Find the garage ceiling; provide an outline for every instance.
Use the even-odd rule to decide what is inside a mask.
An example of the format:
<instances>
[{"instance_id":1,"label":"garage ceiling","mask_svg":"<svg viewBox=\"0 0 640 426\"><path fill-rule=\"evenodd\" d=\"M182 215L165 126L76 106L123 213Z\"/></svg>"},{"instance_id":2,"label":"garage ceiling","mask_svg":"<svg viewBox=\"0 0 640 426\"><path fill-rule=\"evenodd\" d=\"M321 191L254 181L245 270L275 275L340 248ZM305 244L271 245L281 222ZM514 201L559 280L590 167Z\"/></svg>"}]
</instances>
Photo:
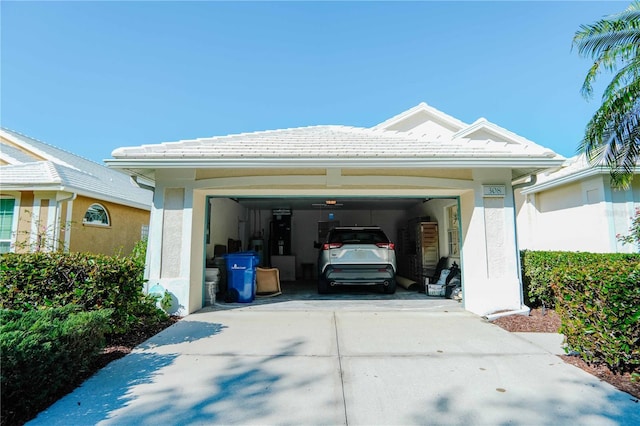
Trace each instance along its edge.
<instances>
[{"instance_id":1,"label":"garage ceiling","mask_svg":"<svg viewBox=\"0 0 640 426\"><path fill-rule=\"evenodd\" d=\"M259 210L270 210L280 208L285 208L293 210L319 210L323 209L330 210L406 210L411 208L418 204L428 201L430 198L403 198L389 197L367 198L369 197L347 198L340 197L334 198L330 198L326 197L322 198L268 198L235 198L240 204L250 209ZM327 201L336 201L335 205L327 204Z\"/></svg>"}]
</instances>

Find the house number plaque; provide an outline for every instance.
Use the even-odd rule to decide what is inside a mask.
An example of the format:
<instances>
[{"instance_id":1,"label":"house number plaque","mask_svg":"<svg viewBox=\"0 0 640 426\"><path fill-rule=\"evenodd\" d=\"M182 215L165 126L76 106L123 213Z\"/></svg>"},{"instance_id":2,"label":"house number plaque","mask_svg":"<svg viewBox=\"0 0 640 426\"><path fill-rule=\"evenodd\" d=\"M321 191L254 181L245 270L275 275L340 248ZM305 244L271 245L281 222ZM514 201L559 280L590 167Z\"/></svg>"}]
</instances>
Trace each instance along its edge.
<instances>
[{"instance_id":1,"label":"house number plaque","mask_svg":"<svg viewBox=\"0 0 640 426\"><path fill-rule=\"evenodd\" d=\"M486 197L505 197L505 185L483 185L483 196Z\"/></svg>"}]
</instances>

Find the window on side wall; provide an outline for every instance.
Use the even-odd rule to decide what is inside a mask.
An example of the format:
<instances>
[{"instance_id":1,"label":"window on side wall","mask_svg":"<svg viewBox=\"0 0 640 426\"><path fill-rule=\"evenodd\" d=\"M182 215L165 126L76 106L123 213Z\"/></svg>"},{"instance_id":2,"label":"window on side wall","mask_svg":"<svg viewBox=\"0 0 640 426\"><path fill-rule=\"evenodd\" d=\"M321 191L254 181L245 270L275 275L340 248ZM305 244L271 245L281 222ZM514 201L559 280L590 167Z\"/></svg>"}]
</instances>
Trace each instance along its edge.
<instances>
[{"instance_id":1,"label":"window on side wall","mask_svg":"<svg viewBox=\"0 0 640 426\"><path fill-rule=\"evenodd\" d=\"M457 205L453 205L446 208L447 214L447 234L448 248L449 256L455 258L459 258L460 254L459 222L458 221L458 209Z\"/></svg>"},{"instance_id":2,"label":"window on side wall","mask_svg":"<svg viewBox=\"0 0 640 426\"><path fill-rule=\"evenodd\" d=\"M103 226L110 226L110 222L108 213L106 209L102 205L98 204L92 204L88 209L85 214L83 220L83 224Z\"/></svg>"},{"instance_id":3,"label":"window on side wall","mask_svg":"<svg viewBox=\"0 0 640 426\"><path fill-rule=\"evenodd\" d=\"M11 198L0 198L0 253L7 253L11 251L12 234L14 215L15 199Z\"/></svg>"}]
</instances>

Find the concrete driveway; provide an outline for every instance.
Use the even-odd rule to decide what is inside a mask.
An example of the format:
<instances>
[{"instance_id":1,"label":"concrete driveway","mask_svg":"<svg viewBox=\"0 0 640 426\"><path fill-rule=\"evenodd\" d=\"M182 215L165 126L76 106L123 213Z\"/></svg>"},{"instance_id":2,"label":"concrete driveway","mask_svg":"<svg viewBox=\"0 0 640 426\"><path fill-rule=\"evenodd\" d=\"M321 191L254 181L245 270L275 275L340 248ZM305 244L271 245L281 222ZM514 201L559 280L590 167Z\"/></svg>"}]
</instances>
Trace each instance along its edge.
<instances>
[{"instance_id":1,"label":"concrete driveway","mask_svg":"<svg viewBox=\"0 0 640 426\"><path fill-rule=\"evenodd\" d=\"M131 354L112 363L32 421L31 425L195 425L235 424L288 425L410 425L451 424L468 425L591 424L595 425L640 424L640 404L629 395L568 364L539 346L462 310L457 301L422 298L418 300L294 300L213 310L205 309L188 317L141 345Z\"/></svg>"}]
</instances>

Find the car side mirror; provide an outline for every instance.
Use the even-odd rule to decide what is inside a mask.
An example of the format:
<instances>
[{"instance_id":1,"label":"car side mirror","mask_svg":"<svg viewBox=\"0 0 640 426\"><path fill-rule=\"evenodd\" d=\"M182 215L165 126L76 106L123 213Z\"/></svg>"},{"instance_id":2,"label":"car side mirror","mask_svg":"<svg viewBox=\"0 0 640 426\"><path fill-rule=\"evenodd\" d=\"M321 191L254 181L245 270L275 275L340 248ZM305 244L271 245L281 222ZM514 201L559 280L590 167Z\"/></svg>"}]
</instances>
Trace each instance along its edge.
<instances>
[{"instance_id":1,"label":"car side mirror","mask_svg":"<svg viewBox=\"0 0 640 426\"><path fill-rule=\"evenodd\" d=\"M314 248L319 249L321 248L321 244L318 242L314 241Z\"/></svg>"}]
</instances>

